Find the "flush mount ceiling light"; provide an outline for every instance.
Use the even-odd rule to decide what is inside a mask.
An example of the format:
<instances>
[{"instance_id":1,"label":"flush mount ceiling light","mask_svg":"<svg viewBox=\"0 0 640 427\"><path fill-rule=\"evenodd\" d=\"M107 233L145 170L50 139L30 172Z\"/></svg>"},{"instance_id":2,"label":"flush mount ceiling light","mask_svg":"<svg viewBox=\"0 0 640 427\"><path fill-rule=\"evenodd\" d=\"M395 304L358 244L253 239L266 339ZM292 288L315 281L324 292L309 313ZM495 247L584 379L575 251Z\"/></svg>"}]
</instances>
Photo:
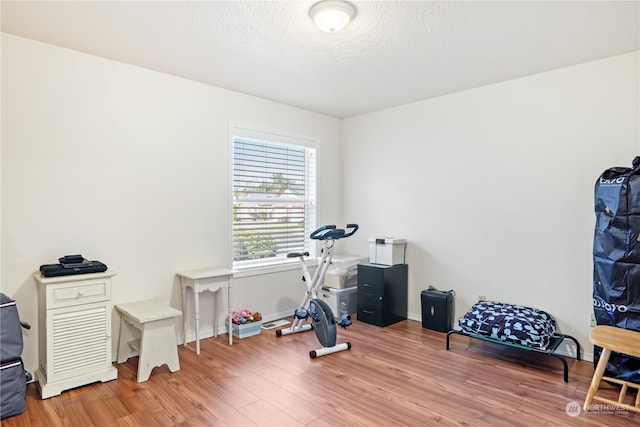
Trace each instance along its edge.
<instances>
[{"instance_id":1,"label":"flush mount ceiling light","mask_svg":"<svg viewBox=\"0 0 640 427\"><path fill-rule=\"evenodd\" d=\"M314 20L319 29L325 32L338 32L347 25L349 21L355 17L356 13L356 8L352 4L345 1L337 0L324 0L326 1L321 1L312 6L309 12L310 17Z\"/></svg>"}]
</instances>

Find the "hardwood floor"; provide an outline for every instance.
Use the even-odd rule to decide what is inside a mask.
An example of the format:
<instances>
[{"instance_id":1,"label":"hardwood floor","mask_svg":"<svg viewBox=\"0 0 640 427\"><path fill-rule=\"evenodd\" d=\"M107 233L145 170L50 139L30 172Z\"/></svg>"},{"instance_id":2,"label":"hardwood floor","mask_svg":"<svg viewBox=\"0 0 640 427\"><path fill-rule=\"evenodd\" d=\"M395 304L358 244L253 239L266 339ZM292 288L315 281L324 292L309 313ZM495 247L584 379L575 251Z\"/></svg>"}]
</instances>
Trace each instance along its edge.
<instances>
[{"instance_id":1,"label":"hardwood floor","mask_svg":"<svg viewBox=\"0 0 640 427\"><path fill-rule=\"evenodd\" d=\"M424 329L419 322L406 321L384 328L355 321L349 329L339 331L338 342L350 341L353 349L311 360L307 353L319 347L313 331L276 338L274 330L263 330L260 335L234 341L234 346L228 346L226 334L201 341L201 356L195 355L195 343L179 347L181 370L171 374L166 366L155 368L149 380L140 384L136 382L137 357L117 366L119 373L117 380L80 387L41 401L35 383L29 384L27 409L24 414L1 421L3 427L27 426L308 426L529 426L638 426L640 416L626 411L616 414L606 410L569 416L566 410L568 404L575 401L581 409L593 371L592 362L570 360L569 384L563 383L561 362L553 357L541 356L455 335L451 339L451 351L445 351L445 334ZM618 395L614 387L608 386L612 395Z\"/></svg>"}]
</instances>

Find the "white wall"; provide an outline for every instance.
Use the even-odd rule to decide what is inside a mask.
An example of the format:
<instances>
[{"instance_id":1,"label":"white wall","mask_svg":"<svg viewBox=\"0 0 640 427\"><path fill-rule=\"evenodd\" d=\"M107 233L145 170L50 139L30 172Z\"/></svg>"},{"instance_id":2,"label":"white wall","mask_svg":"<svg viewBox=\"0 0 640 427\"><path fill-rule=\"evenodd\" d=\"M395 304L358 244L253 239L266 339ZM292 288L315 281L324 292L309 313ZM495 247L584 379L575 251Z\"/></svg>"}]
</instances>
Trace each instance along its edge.
<instances>
[{"instance_id":1,"label":"white wall","mask_svg":"<svg viewBox=\"0 0 640 427\"><path fill-rule=\"evenodd\" d=\"M344 217L361 224L361 231L346 243L351 251L366 253L366 237L399 237L408 239L407 261L409 265L410 317L420 319L420 291L431 285L442 290L456 290L456 320L482 295L495 300L539 307L556 316L562 332L576 336L590 353L587 337L589 314L592 310L592 284L593 186L601 171L612 166L629 166L640 146L639 57L638 52L509 81L343 120L345 170Z\"/></svg>"},{"instance_id":2,"label":"white wall","mask_svg":"<svg viewBox=\"0 0 640 427\"><path fill-rule=\"evenodd\" d=\"M1 290L17 300L21 317L34 327L25 334L25 363L32 372L37 368L37 320L36 286L31 274L42 264L55 263L61 255L77 253L102 261L118 273L113 279L113 303L156 297L180 308L179 284L175 276L176 271L229 264L229 121L237 121L319 138L319 223L339 220L342 187L340 172L340 120L261 99L2 33L2 219ZM234 307L261 311L266 315L289 314L299 303L304 291L297 270L285 273L246 277L234 281ZM201 296L202 330L205 336L212 334L211 294ZM114 337L118 323L114 313Z\"/></svg>"}]
</instances>

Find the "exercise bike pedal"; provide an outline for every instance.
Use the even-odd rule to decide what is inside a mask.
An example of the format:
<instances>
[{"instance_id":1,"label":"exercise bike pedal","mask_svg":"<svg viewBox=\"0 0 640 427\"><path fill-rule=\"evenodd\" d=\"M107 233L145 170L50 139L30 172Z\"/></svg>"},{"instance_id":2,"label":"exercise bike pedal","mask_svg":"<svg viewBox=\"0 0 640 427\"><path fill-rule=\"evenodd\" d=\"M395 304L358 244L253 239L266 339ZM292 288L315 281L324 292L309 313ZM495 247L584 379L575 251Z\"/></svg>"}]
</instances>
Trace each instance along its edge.
<instances>
[{"instance_id":1,"label":"exercise bike pedal","mask_svg":"<svg viewBox=\"0 0 640 427\"><path fill-rule=\"evenodd\" d=\"M296 310L295 309L294 316L297 319L304 320L308 318L310 316L309 315L308 311L303 308L300 308Z\"/></svg>"},{"instance_id":2,"label":"exercise bike pedal","mask_svg":"<svg viewBox=\"0 0 640 427\"><path fill-rule=\"evenodd\" d=\"M348 314L343 314L341 317L340 322L338 323L341 327L345 329L349 326L352 325L351 318L352 317Z\"/></svg>"}]
</instances>

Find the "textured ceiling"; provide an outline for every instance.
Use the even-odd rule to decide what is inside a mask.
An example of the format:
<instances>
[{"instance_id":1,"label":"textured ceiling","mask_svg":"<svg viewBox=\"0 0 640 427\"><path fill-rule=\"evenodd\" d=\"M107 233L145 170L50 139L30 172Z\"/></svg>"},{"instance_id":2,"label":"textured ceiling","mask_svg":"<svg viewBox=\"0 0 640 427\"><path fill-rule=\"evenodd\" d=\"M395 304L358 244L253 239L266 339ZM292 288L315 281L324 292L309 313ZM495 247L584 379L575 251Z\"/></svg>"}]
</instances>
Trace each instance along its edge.
<instances>
[{"instance_id":1,"label":"textured ceiling","mask_svg":"<svg viewBox=\"0 0 640 427\"><path fill-rule=\"evenodd\" d=\"M1 31L273 100L338 117L347 117L471 88L624 53L640 49L640 2L636 1L443 2L439 1L352 1L358 9L357 16L342 32L334 34L323 33L316 28L307 13L315 1L68 1L1 1Z\"/></svg>"}]
</instances>

